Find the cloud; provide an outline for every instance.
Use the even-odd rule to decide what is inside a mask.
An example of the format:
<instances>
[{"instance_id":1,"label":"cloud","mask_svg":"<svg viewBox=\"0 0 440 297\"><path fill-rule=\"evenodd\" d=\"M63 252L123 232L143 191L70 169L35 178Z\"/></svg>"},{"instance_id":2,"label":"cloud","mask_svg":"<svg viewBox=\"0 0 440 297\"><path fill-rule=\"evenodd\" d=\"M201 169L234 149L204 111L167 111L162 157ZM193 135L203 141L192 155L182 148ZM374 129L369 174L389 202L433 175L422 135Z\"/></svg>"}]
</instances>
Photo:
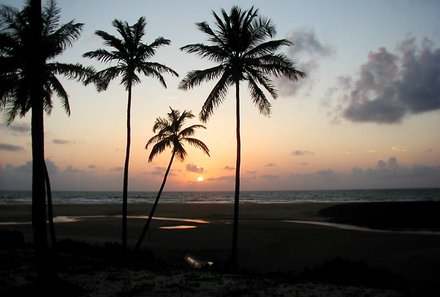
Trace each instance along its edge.
<instances>
[{"instance_id":1,"label":"cloud","mask_svg":"<svg viewBox=\"0 0 440 297\"><path fill-rule=\"evenodd\" d=\"M236 169L235 168L235 167L230 166L226 166L222 169L227 170L231 171Z\"/></svg>"},{"instance_id":2,"label":"cloud","mask_svg":"<svg viewBox=\"0 0 440 297\"><path fill-rule=\"evenodd\" d=\"M315 84L316 74L318 71L320 62L322 58L326 58L334 53L334 49L329 45L322 43L318 38L312 28L302 27L291 31L287 39L293 43L293 45L289 47L288 56L297 63L297 69L298 69L306 73L306 77L294 82L281 78L278 81L280 91L283 95L292 96L297 94L301 90L305 90L306 96Z\"/></svg>"},{"instance_id":3,"label":"cloud","mask_svg":"<svg viewBox=\"0 0 440 297\"><path fill-rule=\"evenodd\" d=\"M157 166L158 167L155 167L153 171L150 173L153 175L164 175L166 171L166 168L165 167L161 167Z\"/></svg>"},{"instance_id":4,"label":"cloud","mask_svg":"<svg viewBox=\"0 0 440 297\"><path fill-rule=\"evenodd\" d=\"M202 167L198 167L197 165L193 164L187 164L186 166L186 170L190 172L201 174L205 172L204 168Z\"/></svg>"},{"instance_id":5,"label":"cloud","mask_svg":"<svg viewBox=\"0 0 440 297\"><path fill-rule=\"evenodd\" d=\"M277 165L273 163L268 163L263 167L274 167Z\"/></svg>"},{"instance_id":6,"label":"cloud","mask_svg":"<svg viewBox=\"0 0 440 297\"><path fill-rule=\"evenodd\" d=\"M316 154L312 152L307 150L296 150L292 152L292 155L295 156L302 156L312 155Z\"/></svg>"},{"instance_id":7,"label":"cloud","mask_svg":"<svg viewBox=\"0 0 440 297\"><path fill-rule=\"evenodd\" d=\"M211 181L222 181L231 182L231 183L235 181L235 176L221 176L217 177L211 177L207 179L204 180Z\"/></svg>"},{"instance_id":8,"label":"cloud","mask_svg":"<svg viewBox=\"0 0 440 297\"><path fill-rule=\"evenodd\" d=\"M357 77L347 76L339 79L338 85L332 92L338 94L339 99L336 109L341 117L353 122L371 122L381 124L394 124L399 123L407 116L433 111L440 109L440 48L434 48L433 42L425 37L419 45L414 37L409 37L398 45L396 54L383 47L369 53L367 62L361 66Z\"/></svg>"},{"instance_id":9,"label":"cloud","mask_svg":"<svg viewBox=\"0 0 440 297\"><path fill-rule=\"evenodd\" d=\"M14 123L10 125L1 125L2 128L9 131L9 132L13 132L11 133L17 135L25 134L29 133L31 130L30 125L27 123Z\"/></svg>"},{"instance_id":10,"label":"cloud","mask_svg":"<svg viewBox=\"0 0 440 297\"><path fill-rule=\"evenodd\" d=\"M57 191L61 190L66 191L72 190L79 191L120 191L122 187L122 176L119 174L115 174L102 170L101 172L97 171L84 170L75 167L71 165L66 167L61 168L55 164L52 160L46 158L46 163L49 173L51 182L52 190ZM32 161L28 161L22 164L16 165L7 164L5 165L0 165L0 190L31 190L32 184ZM130 179L130 189L133 191L143 191L156 189L157 185L157 181L152 178L138 178L133 175Z\"/></svg>"},{"instance_id":11,"label":"cloud","mask_svg":"<svg viewBox=\"0 0 440 297\"><path fill-rule=\"evenodd\" d=\"M77 142L69 140L58 139L54 139L51 141L55 144L65 145L66 144L74 144Z\"/></svg>"},{"instance_id":12,"label":"cloud","mask_svg":"<svg viewBox=\"0 0 440 297\"><path fill-rule=\"evenodd\" d=\"M8 144L0 143L0 151L17 152L23 151L25 149L21 146L14 145Z\"/></svg>"},{"instance_id":13,"label":"cloud","mask_svg":"<svg viewBox=\"0 0 440 297\"><path fill-rule=\"evenodd\" d=\"M328 169L306 174L295 174L291 176L291 185L298 187L312 189L355 189L388 188L411 188L438 187L438 182L440 179L440 166L430 166L418 164L410 165L402 165L396 157L391 157L387 160L378 160L375 166L365 169L355 167L348 173L338 172Z\"/></svg>"},{"instance_id":14,"label":"cloud","mask_svg":"<svg viewBox=\"0 0 440 297\"><path fill-rule=\"evenodd\" d=\"M115 167L114 167L110 169L110 171L114 171L118 172L123 171L123 167L119 166Z\"/></svg>"}]
</instances>

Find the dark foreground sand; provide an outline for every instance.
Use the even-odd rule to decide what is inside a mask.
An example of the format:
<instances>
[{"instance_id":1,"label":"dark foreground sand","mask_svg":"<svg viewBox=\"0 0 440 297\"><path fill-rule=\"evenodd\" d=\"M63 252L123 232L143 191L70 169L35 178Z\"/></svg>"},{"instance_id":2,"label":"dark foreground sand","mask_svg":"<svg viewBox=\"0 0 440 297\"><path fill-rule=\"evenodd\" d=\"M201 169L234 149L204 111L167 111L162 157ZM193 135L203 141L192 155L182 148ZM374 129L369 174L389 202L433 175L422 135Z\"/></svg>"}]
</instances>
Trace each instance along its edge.
<instances>
[{"instance_id":1,"label":"dark foreground sand","mask_svg":"<svg viewBox=\"0 0 440 297\"><path fill-rule=\"evenodd\" d=\"M351 206L356 218L363 215L368 217L368 226L377 229L381 227L400 231L390 232L345 230L333 227L287 222L292 221L334 221L346 223L353 222L349 205L342 204L343 210L337 209L342 205L323 203L297 203L293 204L245 204L240 207L239 264L243 271L259 274L259 284L270 281L261 276L281 272L285 276L307 275L307 271L315 271L316 267L325 269L335 263L345 268L344 263L353 263L347 270L360 263L372 271L385 272L399 282L393 289L409 291L417 289L418 294L426 288L434 289L440 277L440 237L439 233L421 234L401 232L405 230L418 231L422 230L440 231L436 218L427 219L433 226L417 225L418 218L426 218L439 208L439 204L366 204L364 208L358 203ZM163 204L158 207L151 229L144 242L143 249L151 250L160 265L177 272L170 273L182 281L167 279L162 273L124 271L124 273L102 271L87 275L75 274L71 279L87 279L90 283L75 281L83 286L97 286L87 291L90 296L99 296L89 291L98 291L98 284L108 289L101 296L114 296L104 280L115 278L113 284L120 282L136 284L136 278L154 280L159 291L161 278L163 283L188 281L188 267L184 257L190 255L198 259L222 263L228 259L231 244L232 222L232 205L223 204ZM120 242L120 205L55 205L54 210L55 215L62 218L56 225L58 240L67 239L102 245L107 242ZM0 230L17 230L24 233L26 241L31 241L31 226L24 223L30 221L30 205L0 205L0 222L15 222L24 224L0 225ZM307 288L289 287L292 291L297 290L299 296L364 296L399 296L395 291L368 291L365 287L358 292L353 288L343 293L347 286L322 288L325 284L314 284ZM146 219L137 217L146 214L151 205L129 205L129 245L133 247ZM185 291L181 296L229 296L218 292L232 287L235 281L251 284L247 276L222 276L224 286L213 290L216 294ZM206 279L198 282L198 287L208 286L215 287L211 282L220 279L210 271L208 276L203 274L196 277ZM138 293L134 292L131 296L151 296L146 293L155 291L144 283ZM272 285L275 296L297 296L292 293L281 293L280 284ZM390 208L396 222L408 217L407 224L390 224ZM232 296L263 296L235 292ZM310 289L319 287L322 293L313 293ZM172 229L176 226L187 226L192 229ZM0 284L6 286L8 282L3 279ZM195 219L204 221L189 221L180 219ZM357 225L366 220L357 220ZM173 292L162 296L173 296ZM110 276L111 272L120 276Z\"/></svg>"}]
</instances>

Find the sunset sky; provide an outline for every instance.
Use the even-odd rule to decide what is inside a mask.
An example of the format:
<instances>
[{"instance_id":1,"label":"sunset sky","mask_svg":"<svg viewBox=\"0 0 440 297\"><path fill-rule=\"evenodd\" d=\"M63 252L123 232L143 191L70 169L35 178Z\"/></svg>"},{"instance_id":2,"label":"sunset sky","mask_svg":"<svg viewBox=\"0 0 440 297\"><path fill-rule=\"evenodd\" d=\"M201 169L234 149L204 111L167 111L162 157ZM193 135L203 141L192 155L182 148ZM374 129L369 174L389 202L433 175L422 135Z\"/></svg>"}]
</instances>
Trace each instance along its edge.
<instances>
[{"instance_id":1,"label":"sunset sky","mask_svg":"<svg viewBox=\"0 0 440 297\"><path fill-rule=\"evenodd\" d=\"M98 29L117 35L110 22L116 18L133 23L143 15L148 23L143 41L149 43L160 36L170 39L171 45L160 49L152 60L165 64L178 72L181 78L165 76L168 88L163 88L154 78L144 77L141 83L133 88L132 120L132 142L129 189L133 191L154 191L158 189L171 152L167 151L152 162L147 162L148 152L144 148L147 140L153 135L152 128L155 118L166 115L170 108L191 110L197 115L214 83L208 83L187 92L176 87L189 70L211 67L213 63L178 50L184 45L206 41L206 36L197 30L195 23L203 21L213 24L212 10L229 9L235 4L246 10L254 5L263 16L272 19L277 29L276 38L289 38L295 45L282 49L309 77L297 82L275 80L280 96L272 102L273 107L271 117L261 115L250 99L246 88L242 87L242 190L278 190L423 187L438 187L440 183L440 37L440 1L419 0L369 1L316 0L306 1L277 0L267 1L181 1L59 0L63 23L74 19L85 24L80 39L56 60L94 66L97 70L108 66L82 57L83 53L103 47L102 41L93 33ZM62 79L70 97L71 117L66 116L57 98L52 114L45 118L45 151L54 190L121 190L126 138L126 114L127 94L117 78L105 92L98 93L94 87ZM199 130L195 136L207 144L211 152L211 158L196 149L188 148L189 155L183 163L175 162L166 190L200 191L205 190L233 190L235 158L235 94L231 88L227 98L206 124L207 130ZM0 132L0 190L26 190L31 188L30 116L17 120L9 126L5 126L5 117L2 113ZM24 1L0 0L0 4L22 8ZM197 117L187 124L199 123Z\"/></svg>"}]
</instances>

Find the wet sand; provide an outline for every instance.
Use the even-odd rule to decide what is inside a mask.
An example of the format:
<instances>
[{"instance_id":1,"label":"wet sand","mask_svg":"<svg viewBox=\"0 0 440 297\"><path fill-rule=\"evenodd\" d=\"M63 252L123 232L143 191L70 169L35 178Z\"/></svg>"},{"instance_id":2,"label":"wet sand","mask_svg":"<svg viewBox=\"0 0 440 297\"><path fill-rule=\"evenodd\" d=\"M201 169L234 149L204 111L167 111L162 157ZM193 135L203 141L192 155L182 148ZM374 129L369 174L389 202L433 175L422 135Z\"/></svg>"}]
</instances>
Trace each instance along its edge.
<instances>
[{"instance_id":1,"label":"wet sand","mask_svg":"<svg viewBox=\"0 0 440 297\"><path fill-rule=\"evenodd\" d=\"M297 203L293 204L247 204L241 205L239 232L239 266L255 273L284 272L299 273L306 267L315 267L325 262L340 258L352 261L363 261L370 267L385 269L418 284L435 284L440 276L440 236L427 234L415 234L400 232L373 232L343 229L314 224L294 223L290 221L305 221L324 222L335 218L323 217L319 210L340 205L333 203ZM156 216L160 218L153 221L142 248L152 250L155 256L171 267L180 268L185 266L184 256L190 254L207 261L224 261L228 258L231 244L233 206L226 204L162 204L157 209ZM119 205L54 205L55 216L75 217L74 222L56 222L56 232L59 239L68 238L94 244L102 244L106 242L120 242L120 230L121 222ZM137 204L129 206L129 245L133 248L145 221L144 217L151 205ZM25 222L30 220L30 205L0 205L0 222ZM15 225L0 225L0 229L23 231L26 241L31 241L31 226L23 224ZM403 208L396 207L402 211L410 211L413 207L408 204ZM424 216L422 208L418 208L419 216ZM355 207L362 210L361 204L357 203ZM369 211L370 221L372 216L370 204Z\"/></svg>"}]
</instances>

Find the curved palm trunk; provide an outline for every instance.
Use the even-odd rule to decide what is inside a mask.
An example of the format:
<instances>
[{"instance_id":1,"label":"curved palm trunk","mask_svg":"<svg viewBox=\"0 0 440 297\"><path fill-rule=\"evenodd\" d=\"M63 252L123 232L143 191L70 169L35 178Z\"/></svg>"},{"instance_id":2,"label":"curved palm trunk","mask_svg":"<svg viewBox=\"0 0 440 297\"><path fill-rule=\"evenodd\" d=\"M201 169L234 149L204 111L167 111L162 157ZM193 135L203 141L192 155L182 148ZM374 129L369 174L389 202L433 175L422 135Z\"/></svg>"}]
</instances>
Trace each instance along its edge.
<instances>
[{"instance_id":1,"label":"curved palm trunk","mask_svg":"<svg viewBox=\"0 0 440 297\"><path fill-rule=\"evenodd\" d=\"M44 163L45 177L45 182L47 198L47 208L48 212L47 213L49 225L49 233L52 244L52 247L55 248L56 244L56 238L54 225L53 216L53 207L51 191L51 187L49 175L47 168L46 162Z\"/></svg>"},{"instance_id":2,"label":"curved palm trunk","mask_svg":"<svg viewBox=\"0 0 440 297\"><path fill-rule=\"evenodd\" d=\"M45 179L44 168L44 125L43 102L43 90L42 75L43 69L42 46L41 34L42 30L41 7L41 0L31 0L31 25L32 41L34 49L30 67L31 71L30 73L31 79L30 94L32 105L31 134L32 144L32 220L33 237L36 253L38 280L41 284L47 283L50 277L51 270L48 259L47 232L46 227Z\"/></svg>"},{"instance_id":3,"label":"curved palm trunk","mask_svg":"<svg viewBox=\"0 0 440 297\"><path fill-rule=\"evenodd\" d=\"M128 179L129 159L130 155L131 135L131 101L132 89L130 84L128 90L127 116L127 139L125 161L124 166L123 189L122 215L122 248L124 253L127 249L127 217L128 195Z\"/></svg>"},{"instance_id":4,"label":"curved palm trunk","mask_svg":"<svg viewBox=\"0 0 440 297\"><path fill-rule=\"evenodd\" d=\"M237 144L236 161L235 185L234 206L233 232L232 241L232 245L231 256L230 260L232 265L236 267L237 261L238 235L239 211L240 180L241 155L241 145L240 122L240 104L239 85L239 81L236 81L236 140Z\"/></svg>"},{"instance_id":5,"label":"curved palm trunk","mask_svg":"<svg viewBox=\"0 0 440 297\"><path fill-rule=\"evenodd\" d=\"M159 201L161 195L165 185L171 167L175 156L175 151L173 151L170 161L164 176L160 189L158 193L154 204L151 210L148 218L145 224L141 234L135 247L135 252L139 249L142 242L148 229Z\"/></svg>"}]
</instances>

